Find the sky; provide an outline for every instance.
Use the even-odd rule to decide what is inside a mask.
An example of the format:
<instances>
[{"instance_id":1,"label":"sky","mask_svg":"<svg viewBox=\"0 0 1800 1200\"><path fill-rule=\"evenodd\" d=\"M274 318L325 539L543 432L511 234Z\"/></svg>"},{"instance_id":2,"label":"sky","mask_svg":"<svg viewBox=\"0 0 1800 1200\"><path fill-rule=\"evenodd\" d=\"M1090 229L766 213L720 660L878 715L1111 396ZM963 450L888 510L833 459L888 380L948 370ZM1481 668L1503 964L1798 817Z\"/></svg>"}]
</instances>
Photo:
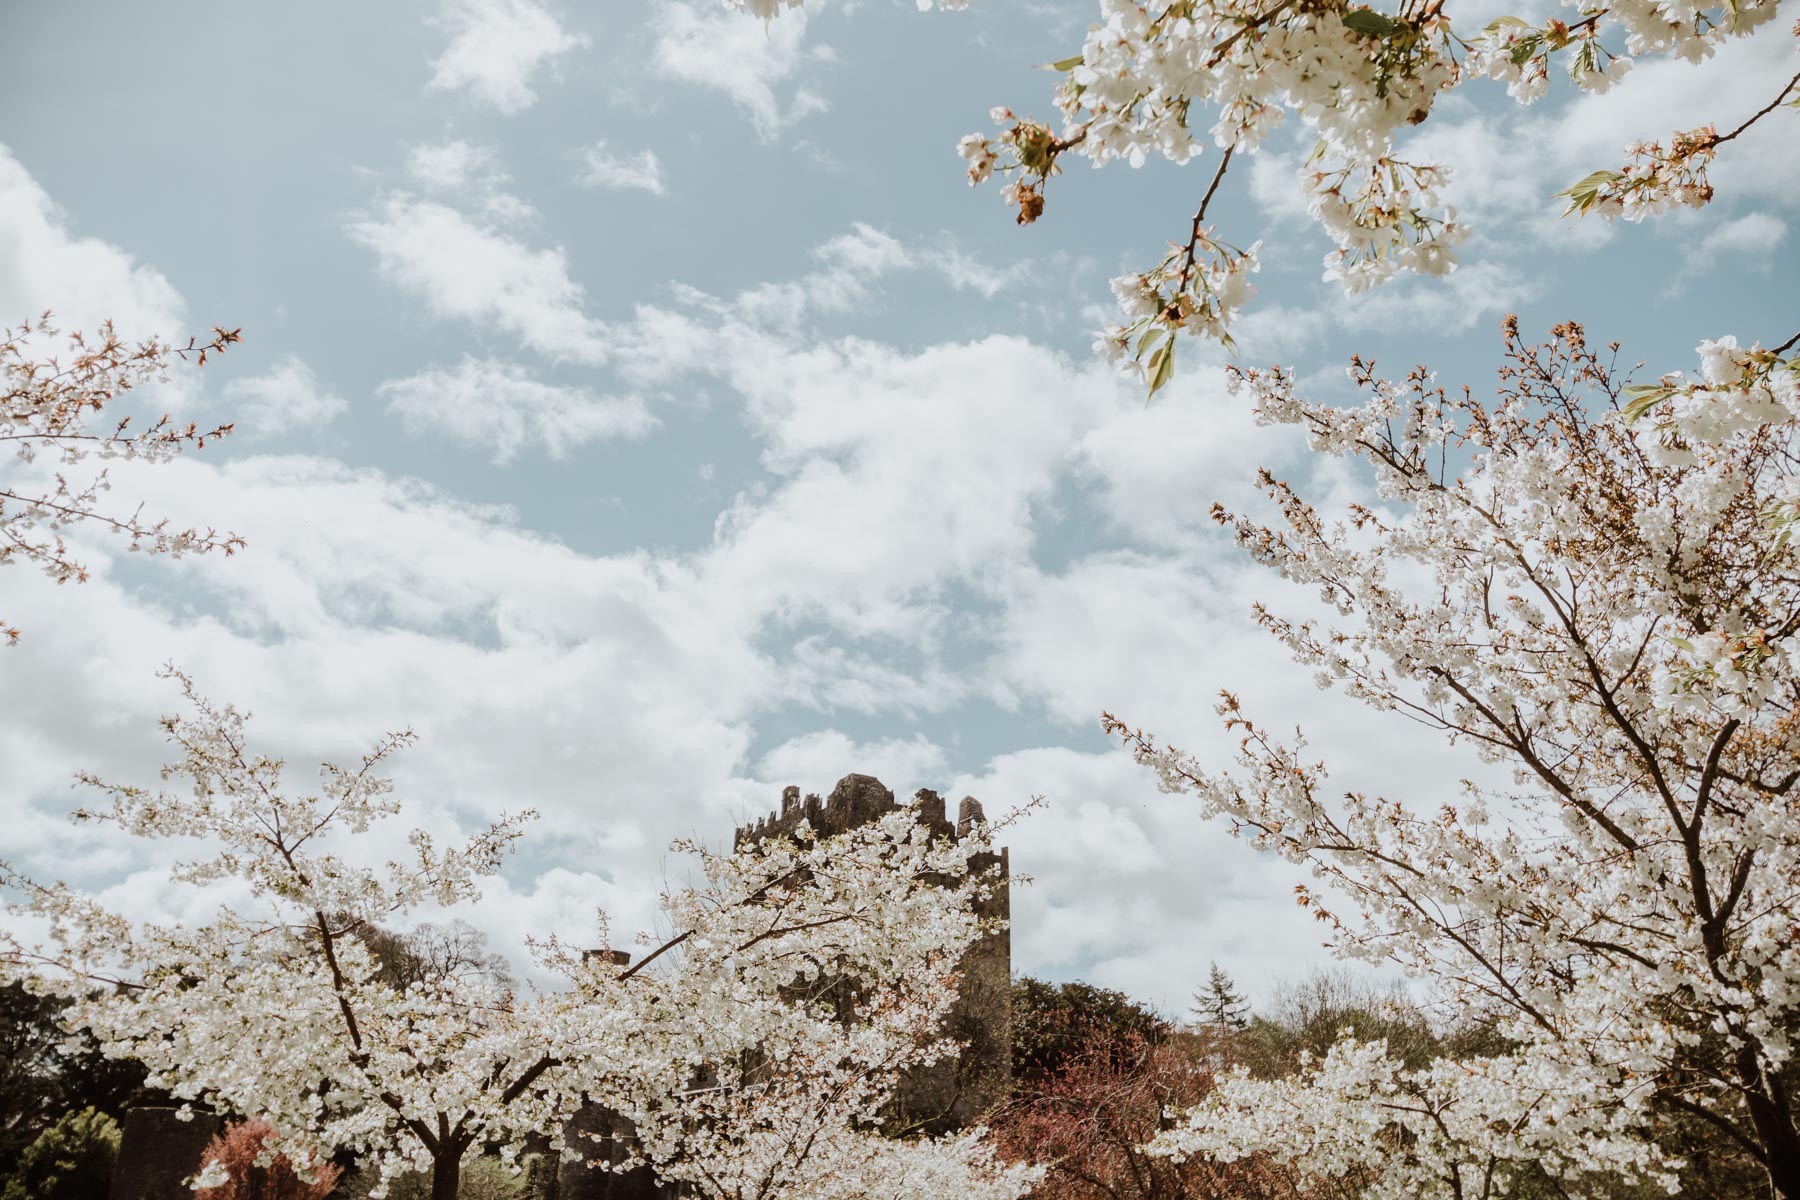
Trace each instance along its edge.
<instances>
[{"instance_id":1,"label":"sky","mask_svg":"<svg viewBox=\"0 0 1800 1200\"><path fill-rule=\"evenodd\" d=\"M168 465L114 473L116 502L244 535L243 554L148 560L97 534L75 533L92 579L61 587L19 565L0 571L0 614L25 637L0 655L0 857L150 918L199 919L213 902L167 880L179 848L71 825L76 770L151 785L166 754L156 719L179 708L164 662L254 715L252 731L303 788L320 760L352 760L390 728L420 736L392 770L411 825L470 834L498 811L539 810L520 852L465 917L516 958L530 935L592 940L600 907L619 931L649 924L658 888L692 870L670 839L724 844L792 784L823 794L848 771L983 801L991 815L1043 800L1010 826L1016 971L1100 983L1178 1013L1217 960L1255 997L1329 958L1318 927L1291 899L1304 875L1235 841L1100 736L1102 709L1226 767L1231 746L1212 710L1228 688L1265 724L1302 727L1336 783L1428 806L1482 766L1405 721L1385 720L1318 686L1248 619L1254 601L1301 615L1319 606L1248 562L1207 517L1214 501L1255 512L1259 463L1333 503L1363 496L1367 482L1254 422L1224 387L1224 353L1186 343L1176 381L1151 400L1091 354L1113 275L1149 266L1185 227L1210 171L1159 163L1058 177L1040 223L1018 229L992 187L970 190L953 147L998 104L1047 115L1053 76L1034 66L1076 51L1096 0L976 0L966 12L917 12L911 0L815 1L767 26L709 1L406 0L278 6L18 0L0 17L0 320L54 310L60 327L171 337L241 326L244 344L144 398L189 420L236 422L233 436ZM1572 318L1651 375L1688 366L1702 337L1778 342L1794 331L1800 150L1791 122L1761 124L1719 158L1709 209L1620 227L1561 219L1554 193L1643 138L1754 113L1794 70L1793 10L1705 64L1645 63L1609 95L1514 105L1500 89L1448 99L1406 149L1451 164L1448 198L1477 229L1455 274L1349 298L1318 278L1328 243L1308 222L1292 173L1311 141L1291 128L1228 178L1214 209L1230 241L1264 240L1258 296L1238 331L1240 363L1290 365L1313 396L1348 400L1351 353L1491 392L1506 312L1535 337ZM377 858L403 843L400 827L366 837Z\"/></svg>"}]
</instances>

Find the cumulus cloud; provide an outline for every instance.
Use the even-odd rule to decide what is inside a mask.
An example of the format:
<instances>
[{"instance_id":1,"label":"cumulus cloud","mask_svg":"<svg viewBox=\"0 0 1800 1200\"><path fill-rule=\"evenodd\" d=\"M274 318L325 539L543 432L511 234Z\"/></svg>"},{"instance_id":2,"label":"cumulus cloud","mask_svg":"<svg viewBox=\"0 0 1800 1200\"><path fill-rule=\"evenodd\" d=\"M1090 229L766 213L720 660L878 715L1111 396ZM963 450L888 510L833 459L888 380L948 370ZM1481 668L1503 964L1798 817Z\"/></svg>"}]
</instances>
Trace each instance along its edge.
<instances>
[{"instance_id":1,"label":"cumulus cloud","mask_svg":"<svg viewBox=\"0 0 1800 1200\"><path fill-rule=\"evenodd\" d=\"M439 143L421 143L408 148L407 172L422 185L433 190L458 193L476 182L492 179L498 171L491 148L476 146L462 139L452 139Z\"/></svg>"},{"instance_id":2,"label":"cumulus cloud","mask_svg":"<svg viewBox=\"0 0 1800 1200\"><path fill-rule=\"evenodd\" d=\"M1776 252L1786 239L1789 227L1783 219L1759 210L1736 218L1711 224L1705 233L1684 242L1682 252L1683 265L1674 286L1723 266L1767 273L1778 257Z\"/></svg>"},{"instance_id":3,"label":"cumulus cloud","mask_svg":"<svg viewBox=\"0 0 1800 1200\"><path fill-rule=\"evenodd\" d=\"M860 743L837 729L823 729L792 738L768 751L757 764L757 776L771 781L786 780L806 791L822 793L837 780L853 772L876 776L900 798L910 797L918 788L946 786L948 770L947 757L943 749L919 733L909 738L889 738Z\"/></svg>"},{"instance_id":4,"label":"cumulus cloud","mask_svg":"<svg viewBox=\"0 0 1800 1200\"><path fill-rule=\"evenodd\" d=\"M1199 823L1186 802L1159 793L1147 773L1119 754L1087 753L1065 748L1037 748L998 756L981 772L958 776L948 791L982 797L991 816L1004 806L996 800L1043 796L1043 806L1004 831L1014 872L1031 874L1031 884L1013 889L1012 904L1014 970L1055 978L1079 977L1126 992L1173 1015L1182 1015L1215 959L1255 996L1275 980L1322 956L1318 926L1293 905L1291 888L1303 875L1284 863L1250 853L1224 830Z\"/></svg>"},{"instance_id":5,"label":"cumulus cloud","mask_svg":"<svg viewBox=\"0 0 1800 1200\"><path fill-rule=\"evenodd\" d=\"M1037 264L1025 259L1000 269L979 261L952 242L908 244L865 223L856 221L847 232L833 236L813 249L811 256L819 267L795 279L767 283L739 292L733 302L734 314L750 321L771 324L794 324L810 317L848 312L867 304L885 277L902 272L922 270L932 272L958 290L970 290L989 298L1028 277Z\"/></svg>"},{"instance_id":6,"label":"cumulus cloud","mask_svg":"<svg viewBox=\"0 0 1800 1200\"><path fill-rule=\"evenodd\" d=\"M554 458L563 458L574 449L600 439L642 436L657 424L654 418L636 396L601 396L586 388L543 383L521 364L465 355L454 369L436 368L382 384L376 391L412 433L439 433L489 451L495 464L509 463L527 446L539 446Z\"/></svg>"},{"instance_id":7,"label":"cumulus cloud","mask_svg":"<svg viewBox=\"0 0 1800 1200\"><path fill-rule=\"evenodd\" d=\"M589 44L586 36L568 33L556 12L534 0L442 0L434 23L449 36L449 43L432 65L434 73L427 87L433 90L467 90L476 100L510 116L532 106L538 97L531 84L540 69L560 55Z\"/></svg>"},{"instance_id":8,"label":"cumulus cloud","mask_svg":"<svg viewBox=\"0 0 1800 1200\"><path fill-rule=\"evenodd\" d=\"M583 169L576 181L586 186L617 190L636 189L660 196L667 191L662 163L652 150L646 149L633 156L618 156L607 151L605 142L601 141L585 148L582 155Z\"/></svg>"},{"instance_id":9,"label":"cumulus cloud","mask_svg":"<svg viewBox=\"0 0 1800 1200\"><path fill-rule=\"evenodd\" d=\"M233 405L233 418L242 430L257 438L270 437L298 430L316 430L328 424L348 409L347 401L322 387L312 370L296 356L288 355L275 363L270 370L260 375L232 380L224 389L225 399Z\"/></svg>"},{"instance_id":10,"label":"cumulus cloud","mask_svg":"<svg viewBox=\"0 0 1800 1200\"><path fill-rule=\"evenodd\" d=\"M553 360L601 362L608 356L603 325L584 313L585 289L570 277L566 252L562 248L536 249L491 223L479 221L450 206L403 192L385 195L373 211L349 223L350 238L374 252L380 272L390 282L421 299L435 316L491 324L518 339L521 344Z\"/></svg>"},{"instance_id":11,"label":"cumulus cloud","mask_svg":"<svg viewBox=\"0 0 1800 1200\"><path fill-rule=\"evenodd\" d=\"M51 309L59 326L68 331L93 331L103 320L112 320L121 336L132 339L156 337L184 342L189 331L186 304L172 282L156 268L138 262L129 252L100 238L73 232L66 215L9 148L0 144L0 322L15 325Z\"/></svg>"},{"instance_id":12,"label":"cumulus cloud","mask_svg":"<svg viewBox=\"0 0 1800 1200\"><path fill-rule=\"evenodd\" d=\"M725 840L736 823L776 804L782 784L822 791L850 769L872 770L901 793L925 785L1005 811L1042 792L1050 805L1008 831L1016 867L1039 881L1017 901L1019 969L1089 976L1177 1006L1210 957L1253 981L1271 977L1317 941L1267 864L1218 839L1118 753L1056 750L1032 733L1015 753L969 758L956 733L965 719L1086 728L1106 704L1192 743L1218 687L1248 673L1253 696L1298 717L1314 706L1305 672L1272 670L1241 616L1250 592L1192 527L1208 481L1181 478L1182 447L1199 445L1200 417L1159 408L1203 401L1209 374L1185 375L1148 411L1138 390L1101 367L1014 337L904 349L763 319L755 304L693 292L601 328L548 270L529 288L450 290L433 311L530 336L548 310L614 347L608 366L637 389L683 391L703 381L729 395L759 456L756 475L719 503L713 534L699 546L585 552L523 527L510 510L469 504L420 481L313 457L264 455L223 463L188 459L118 479L178 522L227 512L253 549L229 561L156 561L121 579L117 546L94 542L95 582L72 591L29 580L8 610L46 636L8 656L9 679L57 697L0 730L0 792L32 798L15 831L26 866L52 864L68 849L59 822L70 764L147 780L160 760L155 721L173 698L151 678L159 662L177 660L211 692L255 711L272 747L296 763L355 755L377 731L411 725L422 739L395 767L412 819L449 834L527 797L544 814L521 864L495 893L523 914L490 915L487 927L513 950L525 925L540 922L574 939L592 928L592 905L626 909L614 927L627 932L675 861L660 856L674 834ZM386 385L380 394L404 421L494 447L500 457L629 434L649 417L587 389L541 380L517 364L474 357ZM1072 488L1116 508L1118 529L1141 548L1048 566L1042 559ZM822 247L815 272L875 280L923 261L918 248L860 227ZM421 246L454 235L541 263L518 242L431 212ZM1218 424L1217 471L1265 453L1267 432ZM390 277L409 289L437 278L388 245L380 219L362 234L391 254ZM822 314L839 302L839 283L800 280L804 303ZM92 642L73 671L52 636L70 628ZM97 844L104 861L142 869L142 849ZM1136 473L1128 447L1167 443ZM1165 507L1169 519L1131 520L1136 504ZM400 218L432 203L405 198Z\"/></svg>"},{"instance_id":13,"label":"cumulus cloud","mask_svg":"<svg viewBox=\"0 0 1800 1200\"><path fill-rule=\"evenodd\" d=\"M1448 333L1463 333L1518 308L1541 292L1541 282L1507 260L1483 259L1466 263L1444 277L1402 276L1368 292L1338 298L1341 324L1353 328L1399 331L1427 327Z\"/></svg>"},{"instance_id":14,"label":"cumulus cloud","mask_svg":"<svg viewBox=\"0 0 1800 1200\"><path fill-rule=\"evenodd\" d=\"M828 46L805 46L805 16L797 10L765 24L719 6L674 0L656 9L657 34L652 65L664 77L725 94L750 120L763 141L773 140L783 127L828 107L824 97L803 85L796 87L785 103L776 91L810 62L830 62L835 56Z\"/></svg>"}]
</instances>

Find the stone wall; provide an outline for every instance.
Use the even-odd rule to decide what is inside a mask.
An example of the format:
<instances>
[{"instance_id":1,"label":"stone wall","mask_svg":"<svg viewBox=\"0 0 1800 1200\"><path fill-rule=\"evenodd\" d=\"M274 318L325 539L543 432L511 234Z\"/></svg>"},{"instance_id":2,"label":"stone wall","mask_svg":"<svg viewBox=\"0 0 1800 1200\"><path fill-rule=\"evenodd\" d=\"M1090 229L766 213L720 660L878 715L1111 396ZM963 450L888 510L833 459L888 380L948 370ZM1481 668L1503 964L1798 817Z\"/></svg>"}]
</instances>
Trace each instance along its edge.
<instances>
[{"instance_id":1,"label":"stone wall","mask_svg":"<svg viewBox=\"0 0 1800 1200\"><path fill-rule=\"evenodd\" d=\"M200 1170L206 1146L218 1131L218 1118L211 1113L194 1113L189 1121L180 1120L177 1108L148 1106L127 1108L121 1123L121 1139L110 1187L110 1200L193 1200L188 1181Z\"/></svg>"}]
</instances>

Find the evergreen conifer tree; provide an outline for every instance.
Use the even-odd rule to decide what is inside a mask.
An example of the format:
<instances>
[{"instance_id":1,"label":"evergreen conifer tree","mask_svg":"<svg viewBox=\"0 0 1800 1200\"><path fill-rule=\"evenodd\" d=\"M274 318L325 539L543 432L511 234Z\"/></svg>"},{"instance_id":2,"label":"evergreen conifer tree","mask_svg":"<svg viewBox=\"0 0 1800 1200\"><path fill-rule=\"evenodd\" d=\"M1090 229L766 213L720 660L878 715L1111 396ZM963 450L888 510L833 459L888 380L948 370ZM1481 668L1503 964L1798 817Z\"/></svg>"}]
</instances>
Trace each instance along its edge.
<instances>
[{"instance_id":1,"label":"evergreen conifer tree","mask_svg":"<svg viewBox=\"0 0 1800 1200\"><path fill-rule=\"evenodd\" d=\"M1191 1010L1205 1026L1228 1032L1238 1031L1248 1027L1249 1003L1235 989L1233 979L1215 962L1209 962L1209 977L1205 986L1195 994Z\"/></svg>"}]
</instances>

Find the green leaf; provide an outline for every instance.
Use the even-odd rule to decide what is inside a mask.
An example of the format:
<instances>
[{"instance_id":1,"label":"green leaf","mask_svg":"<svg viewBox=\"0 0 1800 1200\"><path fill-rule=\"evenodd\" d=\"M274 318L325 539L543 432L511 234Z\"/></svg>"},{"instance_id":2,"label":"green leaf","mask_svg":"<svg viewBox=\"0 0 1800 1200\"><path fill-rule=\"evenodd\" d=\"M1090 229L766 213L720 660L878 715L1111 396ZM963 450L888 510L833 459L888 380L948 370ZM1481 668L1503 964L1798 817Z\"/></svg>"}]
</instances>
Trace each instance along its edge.
<instances>
[{"instance_id":1,"label":"green leaf","mask_svg":"<svg viewBox=\"0 0 1800 1200\"><path fill-rule=\"evenodd\" d=\"M1081 53L1048 63L1037 64L1037 68L1051 70L1059 72L1066 72L1082 64L1084 58Z\"/></svg>"},{"instance_id":2,"label":"green leaf","mask_svg":"<svg viewBox=\"0 0 1800 1200\"><path fill-rule=\"evenodd\" d=\"M1569 67L1570 79L1578 83L1586 75L1597 73L1598 68L1595 43L1590 40L1584 42L1581 48L1571 60Z\"/></svg>"},{"instance_id":3,"label":"green leaf","mask_svg":"<svg viewBox=\"0 0 1800 1200\"><path fill-rule=\"evenodd\" d=\"M1494 33L1505 27L1528 28L1532 27L1529 23L1515 16L1506 15L1498 18L1486 26L1486 32Z\"/></svg>"},{"instance_id":4,"label":"green leaf","mask_svg":"<svg viewBox=\"0 0 1800 1200\"><path fill-rule=\"evenodd\" d=\"M1657 404L1675 394L1676 389L1667 385L1636 385L1625 388L1624 394L1629 400L1622 412L1628 423L1640 419Z\"/></svg>"},{"instance_id":5,"label":"green leaf","mask_svg":"<svg viewBox=\"0 0 1800 1200\"><path fill-rule=\"evenodd\" d=\"M1514 66L1522 66L1536 54L1542 43L1542 35L1534 34L1520 39L1513 44L1509 57Z\"/></svg>"},{"instance_id":6,"label":"green leaf","mask_svg":"<svg viewBox=\"0 0 1800 1200\"><path fill-rule=\"evenodd\" d=\"M1376 38L1384 38L1400 27L1399 23L1371 9L1364 8L1347 11L1342 19L1345 26L1354 32L1367 37Z\"/></svg>"},{"instance_id":7,"label":"green leaf","mask_svg":"<svg viewBox=\"0 0 1800 1200\"><path fill-rule=\"evenodd\" d=\"M1159 342L1166 332L1164 328L1157 326L1151 326L1143 335L1136 346L1136 357L1142 357L1144 353Z\"/></svg>"},{"instance_id":8,"label":"green leaf","mask_svg":"<svg viewBox=\"0 0 1800 1200\"><path fill-rule=\"evenodd\" d=\"M1567 189L1553 194L1553 197L1569 197L1570 207L1564 212L1564 216L1577 212L1584 213L1597 202L1600 189L1605 185L1622 177L1618 172L1603 169L1593 172Z\"/></svg>"},{"instance_id":9,"label":"green leaf","mask_svg":"<svg viewBox=\"0 0 1800 1200\"><path fill-rule=\"evenodd\" d=\"M1149 395L1152 396L1172 378L1174 358L1175 340L1172 338L1159 347L1153 355L1148 365L1150 377Z\"/></svg>"}]
</instances>

